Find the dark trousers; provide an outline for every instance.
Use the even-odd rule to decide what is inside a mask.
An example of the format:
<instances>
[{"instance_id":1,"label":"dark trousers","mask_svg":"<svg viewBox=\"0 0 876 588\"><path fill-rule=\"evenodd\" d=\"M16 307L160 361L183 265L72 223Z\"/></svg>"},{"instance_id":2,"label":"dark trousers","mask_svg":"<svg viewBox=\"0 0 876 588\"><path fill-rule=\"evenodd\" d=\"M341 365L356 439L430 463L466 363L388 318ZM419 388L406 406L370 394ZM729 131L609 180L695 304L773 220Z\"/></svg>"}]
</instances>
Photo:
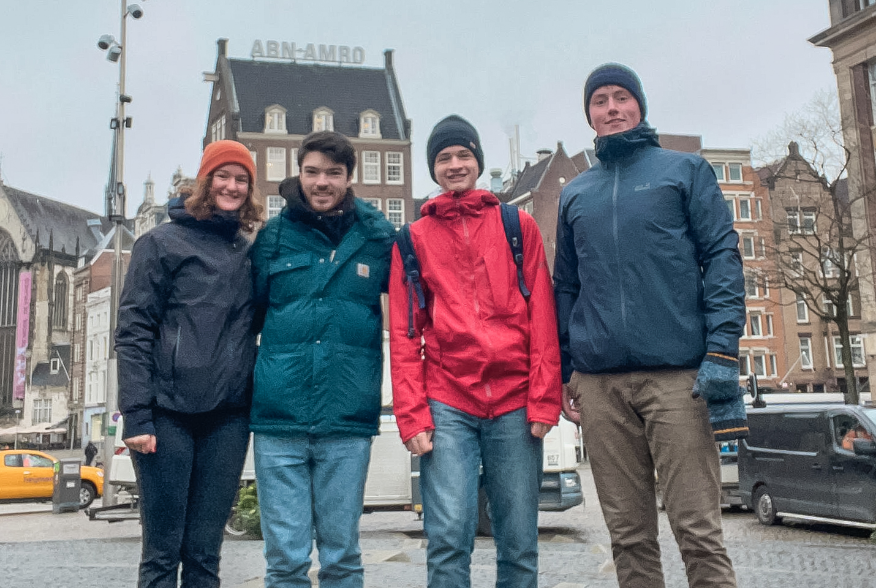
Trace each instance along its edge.
<instances>
[{"instance_id":1,"label":"dark trousers","mask_svg":"<svg viewBox=\"0 0 876 588\"><path fill-rule=\"evenodd\" d=\"M188 415L155 411L154 419L156 438L156 454L133 453L141 493L140 504L143 539L138 588L176 588L181 563L181 587L204 588L220 586L218 574L220 552L225 524L236 496L249 438L247 413L211 413Z\"/></svg>"}]
</instances>

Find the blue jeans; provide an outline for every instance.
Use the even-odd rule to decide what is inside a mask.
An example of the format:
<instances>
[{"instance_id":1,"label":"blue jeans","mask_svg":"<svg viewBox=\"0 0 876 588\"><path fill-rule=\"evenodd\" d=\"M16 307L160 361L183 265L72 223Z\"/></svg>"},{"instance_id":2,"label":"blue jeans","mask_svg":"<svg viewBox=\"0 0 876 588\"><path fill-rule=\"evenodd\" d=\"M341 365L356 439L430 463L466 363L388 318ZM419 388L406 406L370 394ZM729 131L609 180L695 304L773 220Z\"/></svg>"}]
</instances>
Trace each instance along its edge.
<instances>
[{"instance_id":1,"label":"blue jeans","mask_svg":"<svg viewBox=\"0 0 876 588\"><path fill-rule=\"evenodd\" d=\"M310 587L309 571L314 528L320 564L319 585L323 588L363 588L363 572L359 542L359 522L363 509L365 483L370 457L371 437L310 438L305 436L291 437L254 434L254 454L266 563L265 588Z\"/></svg>"},{"instance_id":2,"label":"blue jeans","mask_svg":"<svg viewBox=\"0 0 876 588\"><path fill-rule=\"evenodd\" d=\"M483 465L483 481L490 505L497 556L497 588L536 588L538 584L538 502L542 471L542 440L531 435L525 408L490 419L481 419L436 401L429 402L435 427L432 451L420 458L425 533L428 539L427 554L428 588L465 588L470 586L470 566L478 516L479 466Z\"/></svg>"},{"instance_id":3,"label":"blue jeans","mask_svg":"<svg viewBox=\"0 0 876 588\"><path fill-rule=\"evenodd\" d=\"M218 571L224 528L237 492L249 437L249 419L247 413L212 413L190 414L171 413L155 409L153 421L156 435L156 454L132 453L140 490L140 504L143 538L138 587L143 588L176 588L180 564L182 565L181 582L182 587L216 587L220 585Z\"/></svg>"}]
</instances>

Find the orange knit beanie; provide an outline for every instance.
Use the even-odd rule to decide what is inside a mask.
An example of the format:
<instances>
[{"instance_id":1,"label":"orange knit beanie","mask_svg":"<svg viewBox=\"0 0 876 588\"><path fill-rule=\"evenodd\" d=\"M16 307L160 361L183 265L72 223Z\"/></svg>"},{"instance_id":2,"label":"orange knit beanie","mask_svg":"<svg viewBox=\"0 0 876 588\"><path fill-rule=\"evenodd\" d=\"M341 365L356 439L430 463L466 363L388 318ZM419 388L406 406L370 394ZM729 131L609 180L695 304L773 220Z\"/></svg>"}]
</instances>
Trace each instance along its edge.
<instances>
[{"instance_id":1,"label":"orange knit beanie","mask_svg":"<svg viewBox=\"0 0 876 588\"><path fill-rule=\"evenodd\" d=\"M249 172L251 181L255 183L256 175L255 164L248 148L236 141L230 140L220 140L207 145L204 151L197 177L204 178L209 174L224 165L231 163L238 164L244 167Z\"/></svg>"}]
</instances>

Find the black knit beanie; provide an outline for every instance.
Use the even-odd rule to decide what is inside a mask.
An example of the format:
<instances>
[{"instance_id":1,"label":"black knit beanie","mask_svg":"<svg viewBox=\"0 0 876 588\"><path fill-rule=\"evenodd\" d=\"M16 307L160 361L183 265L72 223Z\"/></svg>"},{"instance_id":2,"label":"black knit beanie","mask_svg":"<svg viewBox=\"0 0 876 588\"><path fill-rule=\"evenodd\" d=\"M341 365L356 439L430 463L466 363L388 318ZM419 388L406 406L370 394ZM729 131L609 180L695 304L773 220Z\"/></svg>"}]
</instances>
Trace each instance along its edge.
<instances>
[{"instance_id":1,"label":"black knit beanie","mask_svg":"<svg viewBox=\"0 0 876 588\"><path fill-rule=\"evenodd\" d=\"M437 182L434 171L434 165L437 155L445 148L458 145L470 149L478 162L479 175L484 171L484 156L477 131L469 122L457 115L450 115L436 124L429 137L427 145L427 162L432 179Z\"/></svg>"},{"instance_id":2,"label":"black knit beanie","mask_svg":"<svg viewBox=\"0 0 876 588\"><path fill-rule=\"evenodd\" d=\"M585 82L584 95L584 109L588 124L592 124L589 110L591 97L598 88L609 85L617 85L629 91L637 101L640 109L642 122L646 119L647 110L644 92L639 78L633 70L621 64L615 63L606 63L593 70Z\"/></svg>"}]
</instances>

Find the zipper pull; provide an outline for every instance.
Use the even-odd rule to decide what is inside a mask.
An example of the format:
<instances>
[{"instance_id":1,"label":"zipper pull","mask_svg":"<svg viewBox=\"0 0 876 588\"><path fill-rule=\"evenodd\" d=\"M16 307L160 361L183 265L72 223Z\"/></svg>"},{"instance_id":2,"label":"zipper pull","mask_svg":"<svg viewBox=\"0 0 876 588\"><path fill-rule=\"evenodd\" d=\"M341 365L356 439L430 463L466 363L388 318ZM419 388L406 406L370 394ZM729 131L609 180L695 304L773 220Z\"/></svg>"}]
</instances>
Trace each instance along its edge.
<instances>
[{"instance_id":1,"label":"zipper pull","mask_svg":"<svg viewBox=\"0 0 876 588\"><path fill-rule=\"evenodd\" d=\"M336 250L332 250L330 256L330 263L333 262L334 257L336 252Z\"/></svg>"}]
</instances>

